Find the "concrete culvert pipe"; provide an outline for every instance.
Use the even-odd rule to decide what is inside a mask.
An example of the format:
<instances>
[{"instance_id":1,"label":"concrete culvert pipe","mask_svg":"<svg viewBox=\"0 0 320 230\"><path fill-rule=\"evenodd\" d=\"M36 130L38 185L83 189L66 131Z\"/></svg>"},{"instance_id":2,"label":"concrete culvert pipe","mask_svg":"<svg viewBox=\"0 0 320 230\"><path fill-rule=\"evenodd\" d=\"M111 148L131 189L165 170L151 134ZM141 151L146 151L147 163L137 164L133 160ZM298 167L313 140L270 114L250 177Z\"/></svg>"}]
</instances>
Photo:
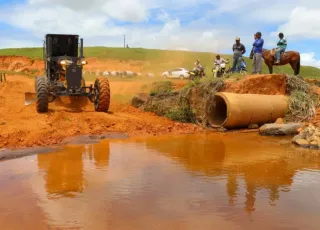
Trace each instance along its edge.
<instances>
[{"instance_id":1,"label":"concrete culvert pipe","mask_svg":"<svg viewBox=\"0 0 320 230\"><path fill-rule=\"evenodd\" d=\"M213 127L217 128L221 127L228 128L243 128L247 127L251 124L256 124L260 125L271 122L275 122L277 118L284 117L286 111L288 107L287 97L283 95L271 95L249 94L241 94L227 93L221 92L216 94L212 99L207 101L206 108L206 113L209 124Z\"/></svg>"},{"instance_id":2,"label":"concrete culvert pipe","mask_svg":"<svg viewBox=\"0 0 320 230\"><path fill-rule=\"evenodd\" d=\"M115 71L112 71L110 75L113 76L119 76L119 72Z\"/></svg>"},{"instance_id":3,"label":"concrete culvert pipe","mask_svg":"<svg viewBox=\"0 0 320 230\"><path fill-rule=\"evenodd\" d=\"M131 71L124 71L123 73L123 77L133 77L134 75L135 74Z\"/></svg>"},{"instance_id":4,"label":"concrete culvert pipe","mask_svg":"<svg viewBox=\"0 0 320 230\"><path fill-rule=\"evenodd\" d=\"M102 75L105 76L109 76L111 74L107 71L104 71Z\"/></svg>"}]
</instances>

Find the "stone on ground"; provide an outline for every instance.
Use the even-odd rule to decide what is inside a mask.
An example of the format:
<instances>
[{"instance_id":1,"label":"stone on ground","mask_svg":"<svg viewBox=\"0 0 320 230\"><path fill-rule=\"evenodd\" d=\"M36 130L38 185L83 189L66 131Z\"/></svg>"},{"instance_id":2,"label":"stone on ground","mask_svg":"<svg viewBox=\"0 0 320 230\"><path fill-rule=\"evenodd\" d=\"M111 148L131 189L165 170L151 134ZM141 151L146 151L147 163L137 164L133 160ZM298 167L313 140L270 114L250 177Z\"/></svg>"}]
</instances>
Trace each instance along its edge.
<instances>
[{"instance_id":1,"label":"stone on ground","mask_svg":"<svg viewBox=\"0 0 320 230\"><path fill-rule=\"evenodd\" d=\"M132 100L131 105L134 107L139 108L141 106L148 100L149 96L147 93L139 93L133 97Z\"/></svg>"},{"instance_id":2,"label":"stone on ground","mask_svg":"<svg viewBox=\"0 0 320 230\"><path fill-rule=\"evenodd\" d=\"M320 148L320 128L312 125L310 125L304 129L297 135L293 138L292 142L297 145L301 147L310 148Z\"/></svg>"},{"instance_id":3,"label":"stone on ground","mask_svg":"<svg viewBox=\"0 0 320 230\"><path fill-rule=\"evenodd\" d=\"M262 135L269 136L288 135L294 135L298 134L298 129L302 127L304 125L300 123L294 123L280 124L274 123L272 124L266 124L261 127L260 126L259 133Z\"/></svg>"}]
</instances>

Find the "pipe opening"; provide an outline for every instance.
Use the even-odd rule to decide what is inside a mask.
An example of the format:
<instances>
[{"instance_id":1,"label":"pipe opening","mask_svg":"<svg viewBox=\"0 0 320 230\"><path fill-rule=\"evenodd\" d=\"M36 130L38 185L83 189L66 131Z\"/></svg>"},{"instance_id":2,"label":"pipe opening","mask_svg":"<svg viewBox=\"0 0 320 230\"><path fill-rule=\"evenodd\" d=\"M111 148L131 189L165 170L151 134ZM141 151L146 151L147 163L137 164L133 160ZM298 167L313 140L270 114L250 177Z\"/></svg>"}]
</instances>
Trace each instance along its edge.
<instances>
[{"instance_id":1,"label":"pipe opening","mask_svg":"<svg viewBox=\"0 0 320 230\"><path fill-rule=\"evenodd\" d=\"M210 125L214 127L219 127L223 126L227 119L227 105L223 97L216 95L215 95L213 99L213 100L208 101L207 112L207 118Z\"/></svg>"}]
</instances>

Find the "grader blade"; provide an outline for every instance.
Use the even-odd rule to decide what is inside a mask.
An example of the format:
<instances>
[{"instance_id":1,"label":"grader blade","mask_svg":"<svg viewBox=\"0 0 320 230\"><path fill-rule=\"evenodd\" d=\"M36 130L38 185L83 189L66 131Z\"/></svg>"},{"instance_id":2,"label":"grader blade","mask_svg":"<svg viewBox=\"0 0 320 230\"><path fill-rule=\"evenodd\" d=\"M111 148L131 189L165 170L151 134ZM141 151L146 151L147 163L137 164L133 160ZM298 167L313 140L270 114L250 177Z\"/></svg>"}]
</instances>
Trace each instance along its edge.
<instances>
[{"instance_id":1,"label":"grader blade","mask_svg":"<svg viewBox=\"0 0 320 230\"><path fill-rule=\"evenodd\" d=\"M37 97L36 93L26 92L25 95L25 105L29 105L35 103L37 99Z\"/></svg>"}]
</instances>

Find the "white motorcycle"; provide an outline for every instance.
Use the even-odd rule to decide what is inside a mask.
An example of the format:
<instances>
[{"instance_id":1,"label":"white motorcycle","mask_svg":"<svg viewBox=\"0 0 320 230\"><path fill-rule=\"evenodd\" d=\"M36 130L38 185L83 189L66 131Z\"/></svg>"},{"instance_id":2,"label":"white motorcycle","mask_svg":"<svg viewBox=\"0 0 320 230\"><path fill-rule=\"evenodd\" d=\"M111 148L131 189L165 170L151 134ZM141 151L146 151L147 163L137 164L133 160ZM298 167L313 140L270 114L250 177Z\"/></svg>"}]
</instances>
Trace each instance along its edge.
<instances>
[{"instance_id":1,"label":"white motorcycle","mask_svg":"<svg viewBox=\"0 0 320 230\"><path fill-rule=\"evenodd\" d=\"M215 75L216 73L216 76L220 78L221 77L223 77L226 72L226 63L223 63L219 64L215 64L215 66L212 70L214 77Z\"/></svg>"}]
</instances>

